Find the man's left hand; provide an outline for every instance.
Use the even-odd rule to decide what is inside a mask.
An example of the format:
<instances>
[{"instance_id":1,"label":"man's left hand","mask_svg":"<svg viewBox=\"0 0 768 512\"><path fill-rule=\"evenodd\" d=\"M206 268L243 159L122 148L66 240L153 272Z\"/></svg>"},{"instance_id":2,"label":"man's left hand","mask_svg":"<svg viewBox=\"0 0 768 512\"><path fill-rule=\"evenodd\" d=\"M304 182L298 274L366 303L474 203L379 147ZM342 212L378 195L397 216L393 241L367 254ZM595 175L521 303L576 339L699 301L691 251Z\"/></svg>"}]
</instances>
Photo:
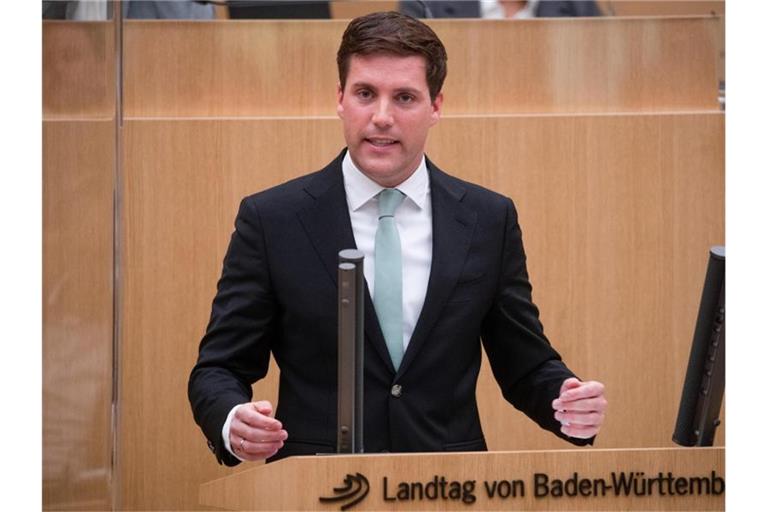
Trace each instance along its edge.
<instances>
[{"instance_id":1,"label":"man's left hand","mask_svg":"<svg viewBox=\"0 0 768 512\"><path fill-rule=\"evenodd\" d=\"M555 411L554 416L562 425L561 432L571 437L586 439L593 437L599 432L604 420L607 401L604 396L604 385L596 381L583 382L573 377L564 381L561 387L559 397L552 402L552 406Z\"/></svg>"}]
</instances>

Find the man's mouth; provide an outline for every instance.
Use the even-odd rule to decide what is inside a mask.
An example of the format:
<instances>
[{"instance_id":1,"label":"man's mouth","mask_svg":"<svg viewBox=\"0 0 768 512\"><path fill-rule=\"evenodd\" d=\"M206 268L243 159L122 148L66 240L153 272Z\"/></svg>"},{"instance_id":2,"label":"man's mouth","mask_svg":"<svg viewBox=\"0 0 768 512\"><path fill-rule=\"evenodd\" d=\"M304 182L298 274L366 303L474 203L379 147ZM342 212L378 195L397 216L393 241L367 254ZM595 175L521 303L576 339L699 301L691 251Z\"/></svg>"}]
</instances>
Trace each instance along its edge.
<instances>
[{"instance_id":1,"label":"man's mouth","mask_svg":"<svg viewBox=\"0 0 768 512\"><path fill-rule=\"evenodd\" d=\"M399 141L391 138L385 138L375 137L373 138L365 138L365 141L376 147L387 147L395 144Z\"/></svg>"}]
</instances>

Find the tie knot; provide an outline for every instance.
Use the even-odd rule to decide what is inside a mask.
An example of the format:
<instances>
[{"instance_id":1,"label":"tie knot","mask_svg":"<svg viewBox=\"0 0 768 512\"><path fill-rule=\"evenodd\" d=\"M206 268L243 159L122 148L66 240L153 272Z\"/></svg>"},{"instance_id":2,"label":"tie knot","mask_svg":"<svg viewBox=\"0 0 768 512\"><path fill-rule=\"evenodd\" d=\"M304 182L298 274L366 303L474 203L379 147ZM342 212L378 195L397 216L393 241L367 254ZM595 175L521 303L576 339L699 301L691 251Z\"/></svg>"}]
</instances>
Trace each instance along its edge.
<instances>
[{"instance_id":1,"label":"tie knot","mask_svg":"<svg viewBox=\"0 0 768 512\"><path fill-rule=\"evenodd\" d=\"M405 195L397 189L388 188L383 190L379 193L378 203L379 215L380 217L387 216L393 216L398 206L402 203L405 198Z\"/></svg>"}]
</instances>

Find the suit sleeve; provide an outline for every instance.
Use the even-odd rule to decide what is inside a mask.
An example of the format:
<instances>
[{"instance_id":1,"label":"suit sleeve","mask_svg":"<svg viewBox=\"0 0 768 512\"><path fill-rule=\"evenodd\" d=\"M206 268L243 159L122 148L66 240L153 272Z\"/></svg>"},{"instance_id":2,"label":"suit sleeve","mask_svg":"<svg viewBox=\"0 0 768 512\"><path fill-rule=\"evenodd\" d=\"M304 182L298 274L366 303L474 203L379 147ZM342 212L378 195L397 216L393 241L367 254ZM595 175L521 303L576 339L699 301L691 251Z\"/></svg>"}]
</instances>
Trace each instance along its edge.
<instances>
[{"instance_id":1,"label":"suit sleeve","mask_svg":"<svg viewBox=\"0 0 768 512\"><path fill-rule=\"evenodd\" d=\"M223 264L223 270L213 302L210 320L199 348L199 356L189 378L188 394L195 420L208 440L208 444L220 463L235 465L240 462L224 448L221 430L228 414L235 405L250 401L252 397L251 384L265 376L268 370L270 350L275 334L274 323L276 307L272 293L262 227L253 198L246 198L241 202L230 243Z\"/></svg>"},{"instance_id":2,"label":"suit sleeve","mask_svg":"<svg viewBox=\"0 0 768 512\"><path fill-rule=\"evenodd\" d=\"M511 200L507 200L506 210L502 264L495 301L483 324L482 339L494 375L506 400L527 415L543 428L576 445L592 444L592 439L586 440L568 437L560 432L560 423L555 419L551 403L559 394L560 387L565 379L575 376L565 365L544 334L538 310L532 300L532 289L528 276L521 232L515 208Z\"/></svg>"}]
</instances>

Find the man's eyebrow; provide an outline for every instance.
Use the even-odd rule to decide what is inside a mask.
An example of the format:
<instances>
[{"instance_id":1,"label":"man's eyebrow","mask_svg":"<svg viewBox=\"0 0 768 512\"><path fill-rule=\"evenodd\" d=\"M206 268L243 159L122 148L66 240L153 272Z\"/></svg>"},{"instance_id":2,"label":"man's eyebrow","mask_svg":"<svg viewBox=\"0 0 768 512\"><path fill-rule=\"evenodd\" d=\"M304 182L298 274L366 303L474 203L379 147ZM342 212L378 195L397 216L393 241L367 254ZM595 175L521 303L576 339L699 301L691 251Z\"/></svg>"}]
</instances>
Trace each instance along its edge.
<instances>
[{"instance_id":1,"label":"man's eyebrow","mask_svg":"<svg viewBox=\"0 0 768 512\"><path fill-rule=\"evenodd\" d=\"M353 88L364 88L375 89L375 87L370 84L366 82L358 81L360 82L355 82L351 84L352 89Z\"/></svg>"},{"instance_id":2,"label":"man's eyebrow","mask_svg":"<svg viewBox=\"0 0 768 512\"><path fill-rule=\"evenodd\" d=\"M403 92L411 94L417 96L422 94L422 93L419 89L408 87L400 87L402 88L397 88L396 87L395 92L399 93L403 93Z\"/></svg>"}]
</instances>

